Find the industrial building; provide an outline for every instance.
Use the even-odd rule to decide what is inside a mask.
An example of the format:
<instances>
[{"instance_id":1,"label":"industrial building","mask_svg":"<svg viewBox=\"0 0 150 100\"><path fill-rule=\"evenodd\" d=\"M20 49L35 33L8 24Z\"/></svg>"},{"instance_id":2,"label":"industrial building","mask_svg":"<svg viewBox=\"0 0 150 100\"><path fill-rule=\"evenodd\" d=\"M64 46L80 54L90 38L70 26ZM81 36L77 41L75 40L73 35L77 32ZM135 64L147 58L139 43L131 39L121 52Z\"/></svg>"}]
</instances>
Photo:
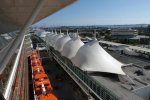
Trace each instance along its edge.
<instances>
[{"instance_id":1,"label":"industrial building","mask_svg":"<svg viewBox=\"0 0 150 100\"><path fill-rule=\"evenodd\" d=\"M127 29L115 29L111 30L111 35L113 39L125 39L132 38L136 36L138 32L137 30Z\"/></svg>"}]
</instances>

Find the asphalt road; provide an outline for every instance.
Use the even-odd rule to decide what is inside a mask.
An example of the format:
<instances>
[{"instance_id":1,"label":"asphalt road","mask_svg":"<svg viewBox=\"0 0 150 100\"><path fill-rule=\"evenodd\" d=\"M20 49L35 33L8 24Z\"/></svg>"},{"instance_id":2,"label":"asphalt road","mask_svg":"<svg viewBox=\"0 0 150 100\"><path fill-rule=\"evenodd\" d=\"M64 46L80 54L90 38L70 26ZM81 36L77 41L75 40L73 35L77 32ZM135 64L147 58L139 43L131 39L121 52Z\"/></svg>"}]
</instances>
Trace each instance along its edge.
<instances>
[{"instance_id":1,"label":"asphalt road","mask_svg":"<svg viewBox=\"0 0 150 100\"><path fill-rule=\"evenodd\" d=\"M112 51L108 51L107 49L107 52L113 56L115 58L121 62L125 64L133 63L140 66L150 65L150 61L148 61L148 60L136 57L134 57L126 55L120 55L120 53Z\"/></svg>"}]
</instances>

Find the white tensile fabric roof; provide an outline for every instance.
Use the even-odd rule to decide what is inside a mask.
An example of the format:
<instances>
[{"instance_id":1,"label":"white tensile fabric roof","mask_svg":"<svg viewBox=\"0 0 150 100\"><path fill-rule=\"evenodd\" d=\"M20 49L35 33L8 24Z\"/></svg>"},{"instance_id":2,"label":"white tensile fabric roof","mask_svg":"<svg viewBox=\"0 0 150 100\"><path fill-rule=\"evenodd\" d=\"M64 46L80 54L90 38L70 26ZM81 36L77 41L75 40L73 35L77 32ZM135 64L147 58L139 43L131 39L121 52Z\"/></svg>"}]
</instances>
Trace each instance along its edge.
<instances>
[{"instance_id":1,"label":"white tensile fabric roof","mask_svg":"<svg viewBox=\"0 0 150 100\"><path fill-rule=\"evenodd\" d=\"M54 48L57 41L58 40L63 37L63 34L59 34L55 36L54 36L52 40L53 40L52 43L52 47Z\"/></svg>"},{"instance_id":2,"label":"white tensile fabric roof","mask_svg":"<svg viewBox=\"0 0 150 100\"><path fill-rule=\"evenodd\" d=\"M41 33L40 37L46 37L47 34L50 34L50 32L45 31Z\"/></svg>"},{"instance_id":3,"label":"white tensile fabric roof","mask_svg":"<svg viewBox=\"0 0 150 100\"><path fill-rule=\"evenodd\" d=\"M79 39L81 38L78 37L74 38L70 40L65 44L61 53L63 57L64 56L68 58L68 59L72 59L76 54L80 47L84 45L84 43Z\"/></svg>"},{"instance_id":4,"label":"white tensile fabric roof","mask_svg":"<svg viewBox=\"0 0 150 100\"><path fill-rule=\"evenodd\" d=\"M49 39L49 43L51 47L52 46L53 40L53 38L58 34L55 33L51 35Z\"/></svg>"},{"instance_id":5,"label":"white tensile fabric roof","mask_svg":"<svg viewBox=\"0 0 150 100\"><path fill-rule=\"evenodd\" d=\"M59 39L58 40L55 45L54 47L55 49L56 50L60 52L62 51L65 44L71 39L69 35L66 35L61 38Z\"/></svg>"},{"instance_id":6,"label":"white tensile fabric roof","mask_svg":"<svg viewBox=\"0 0 150 100\"><path fill-rule=\"evenodd\" d=\"M50 39L53 34L54 36L54 33L49 33L51 34L47 34L45 38L47 44L50 44L49 41L50 43Z\"/></svg>"},{"instance_id":7,"label":"white tensile fabric roof","mask_svg":"<svg viewBox=\"0 0 150 100\"><path fill-rule=\"evenodd\" d=\"M46 43L50 45L50 37L55 34L49 34L47 35L46 36Z\"/></svg>"},{"instance_id":8,"label":"white tensile fabric roof","mask_svg":"<svg viewBox=\"0 0 150 100\"><path fill-rule=\"evenodd\" d=\"M86 44L81 47L80 48L77 53L76 56L71 59L72 63L79 67L80 69L91 72L105 72L118 74L125 75L125 74L122 70L121 68L123 64L122 63L118 61L106 52L99 44L97 40L95 40Z\"/></svg>"},{"instance_id":9,"label":"white tensile fabric roof","mask_svg":"<svg viewBox=\"0 0 150 100\"><path fill-rule=\"evenodd\" d=\"M51 33L50 34L46 34L45 40L48 45L48 38L50 37Z\"/></svg>"},{"instance_id":10,"label":"white tensile fabric roof","mask_svg":"<svg viewBox=\"0 0 150 100\"><path fill-rule=\"evenodd\" d=\"M53 37L57 35L56 33L49 35L48 42L49 45L52 46L52 41Z\"/></svg>"}]
</instances>

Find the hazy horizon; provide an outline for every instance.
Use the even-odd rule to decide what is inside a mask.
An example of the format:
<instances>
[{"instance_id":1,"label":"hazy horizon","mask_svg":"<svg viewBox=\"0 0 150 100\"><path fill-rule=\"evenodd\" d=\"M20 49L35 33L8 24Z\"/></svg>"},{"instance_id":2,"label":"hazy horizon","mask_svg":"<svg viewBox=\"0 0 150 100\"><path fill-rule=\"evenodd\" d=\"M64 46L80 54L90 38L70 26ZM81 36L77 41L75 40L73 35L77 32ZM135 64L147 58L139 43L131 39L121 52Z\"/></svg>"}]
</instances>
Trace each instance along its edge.
<instances>
[{"instance_id":1,"label":"hazy horizon","mask_svg":"<svg viewBox=\"0 0 150 100\"><path fill-rule=\"evenodd\" d=\"M69 27L74 26L72 27L77 26L82 26L80 27L85 26L127 26L125 25L129 26L132 25L130 26L134 25L132 26L137 25L150 25L150 24L113 24L115 25L109 24L111 25L63 25L49 26L40 26L34 25L34 27L63 27L64 26Z\"/></svg>"}]
</instances>

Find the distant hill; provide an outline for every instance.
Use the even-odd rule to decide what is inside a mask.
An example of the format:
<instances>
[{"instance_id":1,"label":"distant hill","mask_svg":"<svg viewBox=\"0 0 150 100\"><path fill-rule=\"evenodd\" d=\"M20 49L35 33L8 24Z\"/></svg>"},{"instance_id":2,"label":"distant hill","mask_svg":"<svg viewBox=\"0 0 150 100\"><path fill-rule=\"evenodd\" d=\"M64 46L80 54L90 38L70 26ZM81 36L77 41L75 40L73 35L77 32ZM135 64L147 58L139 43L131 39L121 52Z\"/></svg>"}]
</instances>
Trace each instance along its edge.
<instances>
[{"instance_id":1,"label":"distant hill","mask_svg":"<svg viewBox=\"0 0 150 100\"><path fill-rule=\"evenodd\" d=\"M129 28L138 28L142 27L145 28L149 26L147 25L150 25L150 24L125 24L123 25L92 25L78 26L65 26L51 27L40 27L43 28L58 29L56 28L61 29L90 29L103 28L112 28L110 29L115 28L122 28L120 29Z\"/></svg>"},{"instance_id":2,"label":"distant hill","mask_svg":"<svg viewBox=\"0 0 150 100\"><path fill-rule=\"evenodd\" d=\"M104 27L115 28L131 28L144 27L148 27L149 24L127 24L125 25L100 25L100 27Z\"/></svg>"}]
</instances>

